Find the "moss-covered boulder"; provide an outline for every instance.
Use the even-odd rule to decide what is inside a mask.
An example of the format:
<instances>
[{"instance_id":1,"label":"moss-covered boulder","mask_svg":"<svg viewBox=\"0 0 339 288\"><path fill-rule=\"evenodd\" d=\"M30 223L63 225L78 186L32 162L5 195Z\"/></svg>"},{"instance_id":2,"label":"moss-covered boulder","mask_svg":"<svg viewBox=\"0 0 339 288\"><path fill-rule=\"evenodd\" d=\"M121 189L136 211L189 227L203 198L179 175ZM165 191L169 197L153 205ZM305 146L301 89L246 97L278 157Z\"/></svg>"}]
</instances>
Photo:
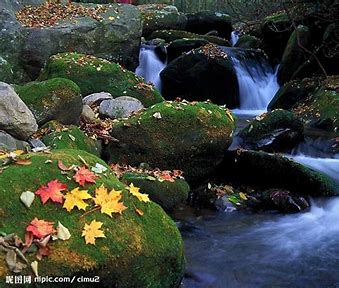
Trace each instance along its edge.
<instances>
[{"instance_id":1,"label":"moss-covered boulder","mask_svg":"<svg viewBox=\"0 0 339 288\"><path fill-rule=\"evenodd\" d=\"M339 56L338 45L337 47L339 40L339 23L337 20L335 23L331 23L326 29L323 36L323 41L324 45L323 46L321 60L323 64L326 68L327 73L331 75L338 75L339 73L339 69L338 65L339 61Z\"/></svg>"},{"instance_id":2,"label":"moss-covered boulder","mask_svg":"<svg viewBox=\"0 0 339 288\"><path fill-rule=\"evenodd\" d=\"M184 53L200 47L205 45L209 43L207 40L199 38L195 39L189 39L183 38L185 39L178 39L171 42L167 47L167 61L170 62L179 57Z\"/></svg>"},{"instance_id":3,"label":"moss-covered boulder","mask_svg":"<svg viewBox=\"0 0 339 288\"><path fill-rule=\"evenodd\" d=\"M288 110L292 108L293 106L307 98L311 93L313 93L316 88L319 84L319 79L315 78L307 78L300 80L294 80L284 84L280 88L275 95L271 101L268 106L268 110L280 109L284 109Z\"/></svg>"},{"instance_id":4,"label":"moss-covered boulder","mask_svg":"<svg viewBox=\"0 0 339 288\"><path fill-rule=\"evenodd\" d=\"M338 195L339 190L336 184L329 178L325 175L310 169L285 157L277 155L261 152L242 150L235 150L227 153L223 163L219 168L220 169L219 176L223 183L230 181L239 184L246 184L254 187L263 189L278 188L285 189L296 195L325 196Z\"/></svg>"},{"instance_id":5,"label":"moss-covered boulder","mask_svg":"<svg viewBox=\"0 0 339 288\"><path fill-rule=\"evenodd\" d=\"M288 16L285 12L279 12L265 18L261 24L262 28L261 29L263 37L263 47L265 51L268 55L270 59L275 61L279 63L283 54L289 38L293 30L293 26Z\"/></svg>"},{"instance_id":6,"label":"moss-covered boulder","mask_svg":"<svg viewBox=\"0 0 339 288\"><path fill-rule=\"evenodd\" d=\"M172 100L178 97L191 101L203 101L208 99L217 104L225 104L229 108L234 108L239 106L239 90L237 77L233 66L227 54L216 46L209 44L193 50L189 53L185 54L171 62L160 74L162 85L162 94L166 100Z\"/></svg>"},{"instance_id":7,"label":"moss-covered boulder","mask_svg":"<svg viewBox=\"0 0 339 288\"><path fill-rule=\"evenodd\" d=\"M307 100L300 103L293 108L294 111L307 122L307 126L309 127L321 129L327 131L331 133L335 136L339 135L339 90L339 76L332 76L327 78L322 82L321 87L316 90L312 94Z\"/></svg>"},{"instance_id":8,"label":"moss-covered boulder","mask_svg":"<svg viewBox=\"0 0 339 288\"><path fill-rule=\"evenodd\" d=\"M73 125L66 126L54 121L52 121L45 124L40 130L43 134L41 139L43 143L47 146L49 146L53 149L71 149L82 150L100 157L101 151L101 144L99 141L89 137L89 136L78 127Z\"/></svg>"},{"instance_id":9,"label":"moss-covered boulder","mask_svg":"<svg viewBox=\"0 0 339 288\"><path fill-rule=\"evenodd\" d=\"M241 35L238 40L234 46L239 48L250 49L258 49L261 47L261 43L262 44L260 39L254 36L247 34L243 34L245 35Z\"/></svg>"},{"instance_id":10,"label":"moss-covered boulder","mask_svg":"<svg viewBox=\"0 0 339 288\"><path fill-rule=\"evenodd\" d=\"M92 195L95 188L103 184L108 189L124 190L122 200L127 209L123 211L121 215L115 214L110 217L97 211L93 211L84 215L84 211L74 210L68 212L59 204L48 201L44 206L39 199L35 199L30 209L26 208L20 200L21 193L28 190L35 191L41 186L55 179L68 185L68 190L78 187L71 177L73 172L69 171L70 175L64 175L58 167L57 161L61 159L66 166L75 165L83 166L85 161L90 167L98 163L105 166L106 164L95 156L79 150L56 150L51 153L30 154L31 164L26 166L18 165L11 165L4 170L0 178L0 194L1 198L0 215L0 231L8 234L15 233L23 239L26 227L35 217L56 223L61 222L71 232L71 238L66 241L49 241L50 255L39 262L39 275L58 276L77 276L82 275L88 277L100 276L100 287L121 287L125 288L144 287L165 287L170 288L179 286L184 270L183 245L180 234L175 224L158 205L152 202L142 202L127 192L124 185L120 182L109 172L96 179L96 184L92 185L86 184L84 188ZM85 224L89 224L92 220L101 221L105 237L96 239L95 245L86 245L84 239L81 235ZM11 275L5 263L5 254L0 251L0 283L4 283L5 276ZM25 254L30 264L35 258L34 252ZM32 275L29 267L21 272L25 275ZM75 283L73 287L84 287L84 283ZM135 208L144 212L143 216L137 214ZM52 283L50 287L60 286ZM93 200L85 200L89 203Z\"/></svg>"},{"instance_id":11,"label":"moss-covered boulder","mask_svg":"<svg viewBox=\"0 0 339 288\"><path fill-rule=\"evenodd\" d=\"M118 64L110 62L106 60L87 55L75 53L63 53L52 56L49 60L45 68L40 76L40 79L46 79L58 77L61 77L69 79L75 82L80 88L83 96L94 93L103 91L108 92L114 97L117 97L127 95L141 101L145 107L147 107L156 103L163 101L163 99L158 91L154 87L143 82L142 78L138 77L133 73L125 69Z\"/></svg>"},{"instance_id":12,"label":"moss-covered boulder","mask_svg":"<svg viewBox=\"0 0 339 288\"><path fill-rule=\"evenodd\" d=\"M186 30L194 33L201 34L205 34L211 31L217 31L219 36L226 39L230 39L232 29L233 31L231 17L226 14L218 12L206 11L202 11L196 13L187 15L187 21Z\"/></svg>"},{"instance_id":13,"label":"moss-covered boulder","mask_svg":"<svg viewBox=\"0 0 339 288\"><path fill-rule=\"evenodd\" d=\"M77 84L67 79L61 78L56 78L40 82L31 82L21 86L17 85L14 87L16 92L32 112L40 126L51 120L56 120L64 124L73 124L78 123L82 108L82 99L80 90Z\"/></svg>"},{"instance_id":14,"label":"moss-covered boulder","mask_svg":"<svg viewBox=\"0 0 339 288\"><path fill-rule=\"evenodd\" d=\"M187 19L186 15L178 11L178 10L175 6L162 4L146 4L137 6L141 13L142 18L143 22L143 30L142 35L147 36L153 32L153 31L166 29L183 30L186 25Z\"/></svg>"},{"instance_id":15,"label":"moss-covered boulder","mask_svg":"<svg viewBox=\"0 0 339 288\"><path fill-rule=\"evenodd\" d=\"M166 170L181 169L184 173L185 177L188 181L203 178L211 174L222 158L225 151L232 141L232 134L235 127L235 121L231 113L213 104L196 102L195 103L179 102L164 102L153 106L133 116L126 120L122 120L113 124L111 135L120 142L108 144L105 150L105 156L109 162L128 164L134 166L138 166L141 162L148 163L151 167Z\"/></svg>"},{"instance_id":16,"label":"moss-covered boulder","mask_svg":"<svg viewBox=\"0 0 339 288\"><path fill-rule=\"evenodd\" d=\"M121 181L129 185L131 183L139 187L142 193L147 193L152 201L157 203L166 210L171 210L181 204L184 204L188 197L189 192L190 188L188 184L185 180L181 179L173 179L173 182L161 180L157 178L148 175L148 174L128 172L122 176Z\"/></svg>"},{"instance_id":17,"label":"moss-covered boulder","mask_svg":"<svg viewBox=\"0 0 339 288\"><path fill-rule=\"evenodd\" d=\"M202 35L185 31L179 30L159 30L152 32L148 39L154 39L158 38L163 39L168 43L178 39L203 39L211 43L212 43L223 46L231 46L228 40L216 36L206 35Z\"/></svg>"},{"instance_id":18,"label":"moss-covered boulder","mask_svg":"<svg viewBox=\"0 0 339 288\"><path fill-rule=\"evenodd\" d=\"M309 28L303 25L299 25L296 29L291 35L289 39L280 63L278 73L278 80L280 84L284 84L295 77L293 76L298 74L298 68L306 61L309 56L305 49L309 50L310 48L312 36Z\"/></svg>"},{"instance_id":19,"label":"moss-covered boulder","mask_svg":"<svg viewBox=\"0 0 339 288\"><path fill-rule=\"evenodd\" d=\"M303 138L303 134L304 126L302 120L291 112L282 109L278 109L263 115L262 117L258 117L249 123L246 127L241 130L238 134L242 141L242 147L249 149L276 152L284 152L296 146Z\"/></svg>"}]
</instances>

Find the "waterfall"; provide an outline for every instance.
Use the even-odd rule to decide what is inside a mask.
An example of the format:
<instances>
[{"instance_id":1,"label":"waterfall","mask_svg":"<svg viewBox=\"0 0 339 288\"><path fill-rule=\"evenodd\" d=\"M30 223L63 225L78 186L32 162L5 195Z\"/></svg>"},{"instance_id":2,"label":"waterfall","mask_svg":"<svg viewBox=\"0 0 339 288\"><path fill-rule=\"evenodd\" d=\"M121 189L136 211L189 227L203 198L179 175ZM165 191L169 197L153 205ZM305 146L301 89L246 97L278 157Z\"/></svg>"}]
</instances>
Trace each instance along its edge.
<instances>
[{"instance_id":1,"label":"waterfall","mask_svg":"<svg viewBox=\"0 0 339 288\"><path fill-rule=\"evenodd\" d=\"M271 66L265 54L260 51L248 49L233 48L221 47L230 57L237 75L239 85L240 99L240 105L239 109L235 109L234 112L241 115L257 115L267 111L267 107L269 103L279 89L279 85L277 81L277 68L274 70Z\"/></svg>"},{"instance_id":2,"label":"waterfall","mask_svg":"<svg viewBox=\"0 0 339 288\"><path fill-rule=\"evenodd\" d=\"M161 81L159 75L162 70L166 67L166 63L162 62L156 54L155 51L155 46L147 45L142 45L140 49L139 58L139 65L136 69L135 74L144 78L146 83L153 83L158 90L161 90Z\"/></svg>"},{"instance_id":3,"label":"waterfall","mask_svg":"<svg viewBox=\"0 0 339 288\"><path fill-rule=\"evenodd\" d=\"M239 39L239 32L237 31L232 31L231 36L231 45L234 46L235 46L235 45Z\"/></svg>"}]
</instances>

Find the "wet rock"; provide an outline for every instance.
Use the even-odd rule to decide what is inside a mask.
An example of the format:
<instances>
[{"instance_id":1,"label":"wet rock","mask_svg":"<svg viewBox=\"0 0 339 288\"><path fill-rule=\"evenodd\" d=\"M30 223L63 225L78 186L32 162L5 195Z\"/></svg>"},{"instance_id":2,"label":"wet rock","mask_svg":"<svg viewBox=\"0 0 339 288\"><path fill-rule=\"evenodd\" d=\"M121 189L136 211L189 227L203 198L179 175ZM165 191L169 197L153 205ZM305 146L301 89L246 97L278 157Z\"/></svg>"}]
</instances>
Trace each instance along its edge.
<instances>
[{"instance_id":1,"label":"wet rock","mask_svg":"<svg viewBox=\"0 0 339 288\"><path fill-rule=\"evenodd\" d=\"M217 104L225 104L229 108L236 108L239 104L239 95L238 82L234 68L226 53L220 49L212 45L207 45L200 48L193 50L189 53L185 54L171 62L160 74L162 85L162 94L165 99L171 100L179 97L191 101L203 101L208 99Z\"/></svg>"},{"instance_id":2,"label":"wet rock","mask_svg":"<svg viewBox=\"0 0 339 288\"><path fill-rule=\"evenodd\" d=\"M238 40L234 46L235 47L246 49L258 49L261 47L261 43L262 44L260 39L256 37L251 35L245 34L246 35L241 35Z\"/></svg>"},{"instance_id":3,"label":"wet rock","mask_svg":"<svg viewBox=\"0 0 339 288\"><path fill-rule=\"evenodd\" d=\"M108 100L113 99L113 97L110 93L106 92L98 92L100 93L95 93L88 95L82 99L84 105L92 106L93 105L100 105L100 103L104 100Z\"/></svg>"},{"instance_id":4,"label":"wet rock","mask_svg":"<svg viewBox=\"0 0 339 288\"><path fill-rule=\"evenodd\" d=\"M283 84L294 78L294 75L298 74L298 68L306 61L309 56L304 49L310 50L311 40L312 38L310 30L307 26L300 25L296 28L298 29L292 33L289 39L280 63L278 73L278 80L280 84Z\"/></svg>"},{"instance_id":5,"label":"wet rock","mask_svg":"<svg viewBox=\"0 0 339 288\"><path fill-rule=\"evenodd\" d=\"M124 95L128 95L141 101L145 107L164 101L158 90L151 85L144 83L142 78L127 70L118 64L109 62L109 61L92 56L76 53L64 53L52 56L46 66L43 72L40 76L40 79L48 79L58 77L66 78L75 82L80 88L83 95L87 95L104 91L109 93L114 97L118 97ZM96 100L96 95L92 97Z\"/></svg>"},{"instance_id":6,"label":"wet rock","mask_svg":"<svg viewBox=\"0 0 339 288\"><path fill-rule=\"evenodd\" d=\"M205 45L209 43L207 40L196 38L198 39L188 39L184 38L186 39L178 39L171 42L167 47L168 62L170 62L179 57L184 53L200 47Z\"/></svg>"},{"instance_id":7,"label":"wet rock","mask_svg":"<svg viewBox=\"0 0 339 288\"><path fill-rule=\"evenodd\" d=\"M142 35L146 36L152 33L153 31L166 29L183 30L186 25L187 19L186 15L178 11L178 10L175 6L162 4L146 4L137 6L141 13L143 21L143 30Z\"/></svg>"},{"instance_id":8,"label":"wet rock","mask_svg":"<svg viewBox=\"0 0 339 288\"><path fill-rule=\"evenodd\" d=\"M20 97L32 111L39 125L40 126L51 120L56 120L64 124L78 124L82 108L82 99L79 87L73 82L67 79L61 78L54 78L40 82L31 82L22 86L18 85L14 86L16 91Z\"/></svg>"},{"instance_id":9,"label":"wet rock","mask_svg":"<svg viewBox=\"0 0 339 288\"><path fill-rule=\"evenodd\" d=\"M127 96L122 96L111 100L106 100L102 101L100 105L99 110L100 115L104 117L108 117L112 119L122 118L126 118L130 116L131 114L139 111L144 108L144 107L141 102L137 99Z\"/></svg>"},{"instance_id":10,"label":"wet rock","mask_svg":"<svg viewBox=\"0 0 339 288\"><path fill-rule=\"evenodd\" d=\"M222 158L225 150L230 144L232 140L232 134L235 127L235 121L232 115L228 110L224 110L215 105L208 103L164 102L155 105L130 117L129 119L123 120L113 124L111 136L119 140L117 143L111 143L105 148L104 157L111 163L122 163L137 166L141 163L147 163L153 168L157 167L163 170L172 170L177 169L182 170L187 181L206 177L212 173Z\"/></svg>"},{"instance_id":11,"label":"wet rock","mask_svg":"<svg viewBox=\"0 0 339 288\"><path fill-rule=\"evenodd\" d=\"M219 36L226 39L230 39L231 33L233 29L231 22L231 17L228 15L223 13L206 11L196 13L187 15L187 21L186 30L194 33L201 34L205 34L213 30L217 31Z\"/></svg>"},{"instance_id":12,"label":"wet rock","mask_svg":"<svg viewBox=\"0 0 339 288\"><path fill-rule=\"evenodd\" d=\"M25 149L30 147L29 143L27 142L16 139L12 136L9 134L5 132L0 130L0 150L8 151L21 150L25 150Z\"/></svg>"},{"instance_id":13,"label":"wet rock","mask_svg":"<svg viewBox=\"0 0 339 288\"><path fill-rule=\"evenodd\" d=\"M337 22L330 24L326 29L323 36L323 42L324 44L322 52L321 60L324 65L326 68L327 73L330 75L335 75L339 74L339 67L338 69L339 57L338 45L339 37L339 25L338 20Z\"/></svg>"},{"instance_id":14,"label":"wet rock","mask_svg":"<svg viewBox=\"0 0 339 288\"><path fill-rule=\"evenodd\" d=\"M38 128L36 120L32 113L26 105L20 98L11 86L5 83L0 82L0 128L13 136L18 139L23 140L27 140Z\"/></svg>"},{"instance_id":15,"label":"wet rock","mask_svg":"<svg viewBox=\"0 0 339 288\"><path fill-rule=\"evenodd\" d=\"M324 196L338 195L339 191L337 185L329 178L321 173L316 172L282 156L269 154L270 153L242 150L230 151L226 154L223 164L219 167L220 171L219 176L223 183L231 181L245 184L263 189L278 188L287 190L296 195Z\"/></svg>"},{"instance_id":16,"label":"wet rock","mask_svg":"<svg viewBox=\"0 0 339 288\"><path fill-rule=\"evenodd\" d=\"M278 109L258 117L252 121L237 134L241 139L241 146L246 149L261 150L271 152L285 152L296 146L299 142L303 140L303 134L304 126L302 120L289 111Z\"/></svg>"}]
</instances>

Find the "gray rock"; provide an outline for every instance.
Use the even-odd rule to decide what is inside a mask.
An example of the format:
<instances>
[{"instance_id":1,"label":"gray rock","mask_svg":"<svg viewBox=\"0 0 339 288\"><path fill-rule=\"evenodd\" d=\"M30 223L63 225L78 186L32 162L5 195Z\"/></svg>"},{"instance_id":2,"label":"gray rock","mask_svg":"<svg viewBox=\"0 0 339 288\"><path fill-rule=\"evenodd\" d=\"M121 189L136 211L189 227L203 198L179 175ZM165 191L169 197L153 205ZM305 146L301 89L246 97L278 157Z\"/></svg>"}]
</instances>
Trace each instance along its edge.
<instances>
[{"instance_id":1,"label":"gray rock","mask_svg":"<svg viewBox=\"0 0 339 288\"><path fill-rule=\"evenodd\" d=\"M38 127L36 120L32 113L26 105L20 98L16 93L12 87L6 83L0 82L0 129L4 130L13 136L21 140L25 140L29 138L32 134L36 132Z\"/></svg>"},{"instance_id":2,"label":"gray rock","mask_svg":"<svg viewBox=\"0 0 339 288\"><path fill-rule=\"evenodd\" d=\"M133 112L136 112L144 108L144 107L141 102L137 99L127 96L122 96L112 100L106 100L102 101L99 108L99 112L101 116L105 116L111 118L111 119L122 118L126 118L130 116Z\"/></svg>"},{"instance_id":3,"label":"gray rock","mask_svg":"<svg viewBox=\"0 0 339 288\"><path fill-rule=\"evenodd\" d=\"M81 112L81 117L87 121L91 122L95 122L96 121L96 117L94 112L91 107L87 105L83 105L82 114Z\"/></svg>"},{"instance_id":4,"label":"gray rock","mask_svg":"<svg viewBox=\"0 0 339 288\"><path fill-rule=\"evenodd\" d=\"M29 147L29 143L14 138L14 137L7 133L3 131L0 131L0 148L1 150L10 151L19 150L23 150L27 147Z\"/></svg>"},{"instance_id":5,"label":"gray rock","mask_svg":"<svg viewBox=\"0 0 339 288\"><path fill-rule=\"evenodd\" d=\"M98 92L100 93L95 93L88 95L87 96L83 98L83 104L86 105L91 106L96 104L100 104L103 100L108 100L113 99L113 97L110 93L106 92Z\"/></svg>"}]
</instances>

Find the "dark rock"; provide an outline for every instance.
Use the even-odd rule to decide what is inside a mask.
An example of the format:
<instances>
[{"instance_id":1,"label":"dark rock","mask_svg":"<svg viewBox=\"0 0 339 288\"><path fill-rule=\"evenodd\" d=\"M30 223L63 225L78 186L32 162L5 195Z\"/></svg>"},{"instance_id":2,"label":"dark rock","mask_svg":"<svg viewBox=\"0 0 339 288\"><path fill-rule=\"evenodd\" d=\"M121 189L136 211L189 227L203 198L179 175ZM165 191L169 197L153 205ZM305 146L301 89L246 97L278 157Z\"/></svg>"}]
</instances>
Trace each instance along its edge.
<instances>
[{"instance_id":1,"label":"dark rock","mask_svg":"<svg viewBox=\"0 0 339 288\"><path fill-rule=\"evenodd\" d=\"M323 37L323 43L324 45L322 51L322 55L321 60L328 74L332 75L339 74L339 53L338 49L339 35L339 23L338 21L335 23L333 23L328 26L325 31Z\"/></svg>"},{"instance_id":2,"label":"dark rock","mask_svg":"<svg viewBox=\"0 0 339 288\"><path fill-rule=\"evenodd\" d=\"M258 49L260 48L262 44L260 39L256 37L246 34L245 35L241 35L238 40L234 46L235 47L246 49Z\"/></svg>"},{"instance_id":3,"label":"dark rock","mask_svg":"<svg viewBox=\"0 0 339 288\"><path fill-rule=\"evenodd\" d=\"M201 39L179 39L172 41L167 47L167 53L168 59L167 57L168 62L170 62L179 57L184 53L191 51L193 49L195 49L205 45L209 43L207 40Z\"/></svg>"},{"instance_id":4,"label":"dark rock","mask_svg":"<svg viewBox=\"0 0 339 288\"><path fill-rule=\"evenodd\" d=\"M239 91L237 77L233 65L225 53L215 46L206 46L193 50L189 53L182 56L171 62L160 74L162 82L162 94L165 99L172 100L178 97L191 101L203 101L209 99L214 103L219 104L225 104L229 108L236 108L239 104Z\"/></svg>"}]
</instances>

